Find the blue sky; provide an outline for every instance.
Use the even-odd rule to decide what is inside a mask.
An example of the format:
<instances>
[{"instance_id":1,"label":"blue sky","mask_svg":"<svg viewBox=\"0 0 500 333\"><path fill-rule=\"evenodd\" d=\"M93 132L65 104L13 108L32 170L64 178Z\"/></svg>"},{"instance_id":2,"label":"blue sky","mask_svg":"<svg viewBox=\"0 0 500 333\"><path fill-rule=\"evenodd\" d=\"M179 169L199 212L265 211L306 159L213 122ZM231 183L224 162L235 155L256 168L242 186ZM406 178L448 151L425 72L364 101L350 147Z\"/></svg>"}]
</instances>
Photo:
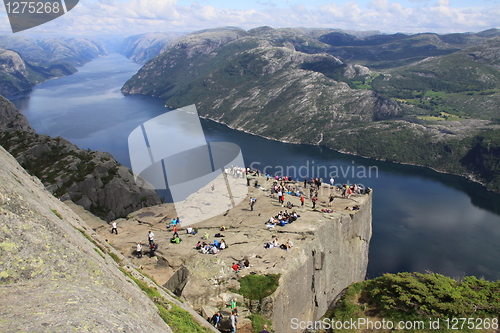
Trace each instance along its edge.
<instances>
[{"instance_id":1,"label":"blue sky","mask_svg":"<svg viewBox=\"0 0 500 333\"><path fill-rule=\"evenodd\" d=\"M321 0L255 0L251 1L203 0L80 0L77 6L65 15L41 26L30 29L24 33L43 34L59 34L63 32L75 35L115 34L130 35L148 32L186 32L223 26L236 26L246 29L267 25L277 28L286 27L307 27L330 28L349 30L378 30L384 33L402 32L407 33L430 32L442 33L463 32L476 32L492 28L500 28L500 0L477 0L472 2L463 0L351 0L343 1ZM0 33L7 34L11 32L4 6L0 6Z\"/></svg>"}]
</instances>

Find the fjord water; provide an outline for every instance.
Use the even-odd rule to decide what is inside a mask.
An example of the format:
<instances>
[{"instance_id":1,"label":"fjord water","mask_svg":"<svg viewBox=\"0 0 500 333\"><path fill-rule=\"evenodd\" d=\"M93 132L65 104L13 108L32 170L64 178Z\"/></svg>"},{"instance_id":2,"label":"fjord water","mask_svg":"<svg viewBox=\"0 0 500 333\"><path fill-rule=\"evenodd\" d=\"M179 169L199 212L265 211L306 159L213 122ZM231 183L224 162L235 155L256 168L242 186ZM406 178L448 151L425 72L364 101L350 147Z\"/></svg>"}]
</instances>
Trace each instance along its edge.
<instances>
[{"instance_id":1,"label":"fjord water","mask_svg":"<svg viewBox=\"0 0 500 333\"><path fill-rule=\"evenodd\" d=\"M316 146L286 144L250 135L207 120L201 120L208 141L233 142L241 147L246 164L271 172L281 171L299 177L322 177L326 181L333 172L337 184L345 182L362 184L374 189L373 204L373 235L370 246L368 277L374 277L387 272L393 273L404 271L434 272L457 278L467 275L473 275L491 280L500 279L500 245L500 196L486 191L483 187L456 176L446 175L422 168L375 161L342 154ZM30 92L15 96L11 100L26 116L38 133L64 137L81 148L108 151L122 164L130 166L127 144L127 137L133 129L148 120L168 111L159 99L145 96L123 96L119 89L140 67L117 53L106 57L97 59L80 68L77 74L48 81L36 87Z\"/></svg>"}]
</instances>

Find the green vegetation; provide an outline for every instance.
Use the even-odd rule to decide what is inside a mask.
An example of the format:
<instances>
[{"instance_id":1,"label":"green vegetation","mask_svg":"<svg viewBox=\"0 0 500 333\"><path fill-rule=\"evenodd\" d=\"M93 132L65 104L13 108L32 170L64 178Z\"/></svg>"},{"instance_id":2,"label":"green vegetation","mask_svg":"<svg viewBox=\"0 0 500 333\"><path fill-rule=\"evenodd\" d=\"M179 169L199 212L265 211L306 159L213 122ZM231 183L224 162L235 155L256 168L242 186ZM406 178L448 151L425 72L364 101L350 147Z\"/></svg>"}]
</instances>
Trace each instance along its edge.
<instances>
[{"instance_id":1,"label":"green vegetation","mask_svg":"<svg viewBox=\"0 0 500 333\"><path fill-rule=\"evenodd\" d=\"M108 252L109 256L118 264L121 264L122 260L114 253L112 252Z\"/></svg>"},{"instance_id":2,"label":"green vegetation","mask_svg":"<svg viewBox=\"0 0 500 333\"><path fill-rule=\"evenodd\" d=\"M246 298L253 300L260 300L274 293L279 285L280 274L256 275L251 275L245 276L239 280L240 284L240 289L234 291L240 294Z\"/></svg>"},{"instance_id":3,"label":"green vegetation","mask_svg":"<svg viewBox=\"0 0 500 333\"><path fill-rule=\"evenodd\" d=\"M156 303L156 305L159 309L161 318L164 320L175 333L205 333L210 331L206 328L204 328L194 321L192 316L186 311L169 302L171 309L167 310L162 304Z\"/></svg>"},{"instance_id":4,"label":"green vegetation","mask_svg":"<svg viewBox=\"0 0 500 333\"><path fill-rule=\"evenodd\" d=\"M57 210L53 209L50 210L60 219L62 219L62 217L58 212Z\"/></svg>"},{"instance_id":5,"label":"green vegetation","mask_svg":"<svg viewBox=\"0 0 500 333\"><path fill-rule=\"evenodd\" d=\"M95 251L104 259L105 259L105 257L103 253L97 248L94 248Z\"/></svg>"},{"instance_id":6,"label":"green vegetation","mask_svg":"<svg viewBox=\"0 0 500 333\"><path fill-rule=\"evenodd\" d=\"M263 317L259 314L252 314L247 318L251 320L253 328L254 333L258 333L263 330L263 325L267 325L268 329L267 330L271 332L272 330L272 325L271 321Z\"/></svg>"},{"instance_id":7,"label":"green vegetation","mask_svg":"<svg viewBox=\"0 0 500 333\"><path fill-rule=\"evenodd\" d=\"M142 291L144 291L149 298L154 302L159 311L160 317L167 323L174 333L209 333L208 329L201 326L194 320L191 314L177 306L169 302L163 298L157 288L151 287L146 283L134 277L123 268L119 268L122 272L136 283Z\"/></svg>"},{"instance_id":8,"label":"green vegetation","mask_svg":"<svg viewBox=\"0 0 500 333\"><path fill-rule=\"evenodd\" d=\"M444 323L446 319L459 318L490 318L483 323L495 321L498 323L498 315L500 311L500 281L490 282L474 277L466 277L461 282L438 274L406 273L386 274L378 278L353 284L348 288L340 302L327 316L336 320L345 320L361 318L371 318L391 320L392 322L407 321L423 321L427 323L431 319L439 318L441 322L441 329L432 331L439 332L469 332L473 330L448 330ZM482 328L487 328L485 324Z\"/></svg>"}]
</instances>

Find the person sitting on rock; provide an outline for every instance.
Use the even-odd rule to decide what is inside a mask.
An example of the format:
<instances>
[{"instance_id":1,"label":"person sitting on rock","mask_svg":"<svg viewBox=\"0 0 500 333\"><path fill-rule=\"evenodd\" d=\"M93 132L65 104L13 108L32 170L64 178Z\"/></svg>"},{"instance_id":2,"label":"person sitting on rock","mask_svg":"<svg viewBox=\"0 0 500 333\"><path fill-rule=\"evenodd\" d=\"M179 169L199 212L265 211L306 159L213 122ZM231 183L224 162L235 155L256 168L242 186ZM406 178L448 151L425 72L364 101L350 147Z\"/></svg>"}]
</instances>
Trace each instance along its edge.
<instances>
[{"instance_id":1,"label":"person sitting on rock","mask_svg":"<svg viewBox=\"0 0 500 333\"><path fill-rule=\"evenodd\" d=\"M236 273L238 273L240 269L239 265L237 263L233 263L232 268Z\"/></svg>"},{"instance_id":2,"label":"person sitting on rock","mask_svg":"<svg viewBox=\"0 0 500 333\"><path fill-rule=\"evenodd\" d=\"M220 312L221 311L218 311L212 316L211 321L214 327L218 328L220 323L223 318L223 317Z\"/></svg>"},{"instance_id":3,"label":"person sitting on rock","mask_svg":"<svg viewBox=\"0 0 500 333\"><path fill-rule=\"evenodd\" d=\"M209 253L209 252L211 248L211 246L207 244L204 243L204 244L201 250L203 254L205 254Z\"/></svg>"},{"instance_id":4,"label":"person sitting on rock","mask_svg":"<svg viewBox=\"0 0 500 333\"><path fill-rule=\"evenodd\" d=\"M224 239L222 239L219 246L220 250L223 250L227 248L227 247L226 243Z\"/></svg>"},{"instance_id":5,"label":"person sitting on rock","mask_svg":"<svg viewBox=\"0 0 500 333\"><path fill-rule=\"evenodd\" d=\"M179 244L182 241L180 237L178 235L171 238L171 243Z\"/></svg>"},{"instance_id":6,"label":"person sitting on rock","mask_svg":"<svg viewBox=\"0 0 500 333\"><path fill-rule=\"evenodd\" d=\"M198 241L195 246L196 251L197 250L200 250L202 247L201 241Z\"/></svg>"}]
</instances>

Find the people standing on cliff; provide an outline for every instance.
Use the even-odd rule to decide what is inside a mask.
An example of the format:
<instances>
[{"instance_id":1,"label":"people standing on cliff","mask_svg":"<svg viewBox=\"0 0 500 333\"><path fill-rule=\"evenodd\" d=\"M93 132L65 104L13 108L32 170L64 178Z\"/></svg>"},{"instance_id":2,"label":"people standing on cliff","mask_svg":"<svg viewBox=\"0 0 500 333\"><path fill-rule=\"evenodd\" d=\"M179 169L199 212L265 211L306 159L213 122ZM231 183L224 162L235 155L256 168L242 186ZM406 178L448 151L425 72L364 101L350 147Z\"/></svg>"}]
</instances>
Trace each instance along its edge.
<instances>
[{"instance_id":1,"label":"people standing on cliff","mask_svg":"<svg viewBox=\"0 0 500 333\"><path fill-rule=\"evenodd\" d=\"M331 207L334 200L334 198L333 194L330 194L329 200L328 207Z\"/></svg>"},{"instance_id":2,"label":"people standing on cliff","mask_svg":"<svg viewBox=\"0 0 500 333\"><path fill-rule=\"evenodd\" d=\"M214 192L215 190L215 185L213 182L211 185L211 192Z\"/></svg>"},{"instance_id":3,"label":"people standing on cliff","mask_svg":"<svg viewBox=\"0 0 500 333\"><path fill-rule=\"evenodd\" d=\"M314 196L312 199L312 206L313 204L312 209L315 209L316 206L317 196Z\"/></svg>"},{"instance_id":4,"label":"people standing on cliff","mask_svg":"<svg viewBox=\"0 0 500 333\"><path fill-rule=\"evenodd\" d=\"M158 244L153 242L154 243L150 244L150 257L153 258L151 257L155 256L155 252L158 248Z\"/></svg>"},{"instance_id":5,"label":"people standing on cliff","mask_svg":"<svg viewBox=\"0 0 500 333\"><path fill-rule=\"evenodd\" d=\"M117 229L117 225L116 221L113 221L112 224L112 228L111 233L116 232L114 233L118 234Z\"/></svg>"},{"instance_id":6,"label":"people standing on cliff","mask_svg":"<svg viewBox=\"0 0 500 333\"><path fill-rule=\"evenodd\" d=\"M236 329L238 320L237 317L237 313L234 311L231 312L230 321L231 329L231 333L236 333Z\"/></svg>"},{"instance_id":7,"label":"people standing on cliff","mask_svg":"<svg viewBox=\"0 0 500 333\"><path fill-rule=\"evenodd\" d=\"M334 185L335 180L334 179L332 176L330 179L330 184L332 188Z\"/></svg>"},{"instance_id":8,"label":"people standing on cliff","mask_svg":"<svg viewBox=\"0 0 500 333\"><path fill-rule=\"evenodd\" d=\"M303 207L305 202L305 198L302 194L300 197L301 205L301 207Z\"/></svg>"},{"instance_id":9,"label":"people standing on cliff","mask_svg":"<svg viewBox=\"0 0 500 333\"><path fill-rule=\"evenodd\" d=\"M250 209L252 212L257 199L255 198L250 198L250 203L249 201Z\"/></svg>"},{"instance_id":10,"label":"people standing on cliff","mask_svg":"<svg viewBox=\"0 0 500 333\"><path fill-rule=\"evenodd\" d=\"M154 243L154 233L151 231L149 231L148 234L148 240L150 245Z\"/></svg>"},{"instance_id":11,"label":"people standing on cliff","mask_svg":"<svg viewBox=\"0 0 500 333\"><path fill-rule=\"evenodd\" d=\"M137 254L137 258L142 258L142 242L138 242L140 243L137 243L136 250Z\"/></svg>"}]
</instances>

